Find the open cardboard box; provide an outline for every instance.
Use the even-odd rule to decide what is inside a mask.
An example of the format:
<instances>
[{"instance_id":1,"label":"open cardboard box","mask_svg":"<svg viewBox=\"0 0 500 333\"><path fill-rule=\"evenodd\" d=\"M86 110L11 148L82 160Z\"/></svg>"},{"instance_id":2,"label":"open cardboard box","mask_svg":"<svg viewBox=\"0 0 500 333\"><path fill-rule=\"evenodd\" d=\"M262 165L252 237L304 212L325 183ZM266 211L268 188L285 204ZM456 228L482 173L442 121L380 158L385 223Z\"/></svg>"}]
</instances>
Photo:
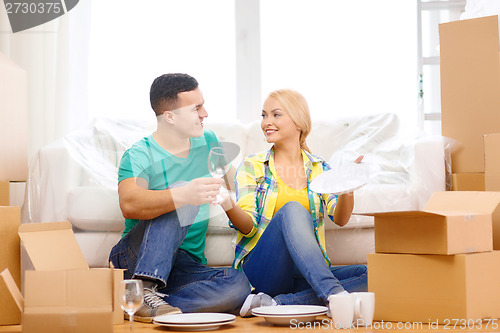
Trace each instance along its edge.
<instances>
[{"instance_id":1,"label":"open cardboard box","mask_svg":"<svg viewBox=\"0 0 500 333\"><path fill-rule=\"evenodd\" d=\"M22 322L23 332L34 333L47 332L113 332L113 324L123 323L123 312L118 305L118 296L116 287L123 278L123 270L107 269L89 269L76 241L70 222L22 224L19 229L19 235L34 266L35 271L27 271L25 277L25 289L24 306L18 302L22 312ZM15 299L16 293L12 285L11 293Z\"/></svg>"},{"instance_id":2,"label":"open cardboard box","mask_svg":"<svg viewBox=\"0 0 500 333\"><path fill-rule=\"evenodd\" d=\"M491 16L439 24L440 48L441 100L441 117L442 135L457 140L461 145L452 152L452 173L484 173L483 134L500 133L500 72L499 47L498 16Z\"/></svg>"},{"instance_id":3,"label":"open cardboard box","mask_svg":"<svg viewBox=\"0 0 500 333\"><path fill-rule=\"evenodd\" d=\"M494 208L489 204L492 200L497 206L500 202L500 192L489 195L490 202L483 200L485 196L476 194L482 192L435 192L422 211L412 211L377 213L367 213L362 215L374 216L375 250L378 253L442 254L447 255L453 254L492 251L493 247L492 226L492 215Z\"/></svg>"},{"instance_id":4,"label":"open cardboard box","mask_svg":"<svg viewBox=\"0 0 500 333\"><path fill-rule=\"evenodd\" d=\"M429 211L471 211L481 213L491 214L492 218L493 248L495 250L500 250L500 192L486 191L474 191L470 192L466 191L459 192L451 191L446 192L435 192L424 207L424 210ZM471 235L466 236L470 237Z\"/></svg>"},{"instance_id":5,"label":"open cardboard box","mask_svg":"<svg viewBox=\"0 0 500 333\"><path fill-rule=\"evenodd\" d=\"M500 318L500 251L493 251L473 254L445 255L382 254L376 253L368 254L368 289L376 294L376 303L374 319L386 321L423 323L423 328L437 328L437 323L444 324L449 328L466 321L473 324L468 328L478 328L483 319L494 319L490 325Z\"/></svg>"}]
</instances>

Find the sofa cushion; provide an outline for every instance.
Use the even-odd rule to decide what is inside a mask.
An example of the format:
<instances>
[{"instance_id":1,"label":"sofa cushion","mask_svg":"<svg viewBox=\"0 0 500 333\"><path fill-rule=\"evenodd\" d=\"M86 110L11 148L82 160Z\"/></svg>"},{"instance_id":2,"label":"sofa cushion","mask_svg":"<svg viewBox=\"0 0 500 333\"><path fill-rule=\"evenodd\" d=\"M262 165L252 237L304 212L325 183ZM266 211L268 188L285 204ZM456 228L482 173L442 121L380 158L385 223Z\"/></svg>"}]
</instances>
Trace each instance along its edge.
<instances>
[{"instance_id":1,"label":"sofa cushion","mask_svg":"<svg viewBox=\"0 0 500 333\"><path fill-rule=\"evenodd\" d=\"M116 190L107 189L102 187L92 186L76 187L69 193L67 202L68 212L68 220L76 227L82 230L89 231L110 231L121 232L124 228L124 219L119 206L118 194Z\"/></svg>"},{"instance_id":2,"label":"sofa cushion","mask_svg":"<svg viewBox=\"0 0 500 333\"><path fill-rule=\"evenodd\" d=\"M89 266L94 268L97 267L109 267L109 255L112 248L115 244L117 244L121 237L121 232L82 232L75 229L75 236L81 250Z\"/></svg>"}]
</instances>

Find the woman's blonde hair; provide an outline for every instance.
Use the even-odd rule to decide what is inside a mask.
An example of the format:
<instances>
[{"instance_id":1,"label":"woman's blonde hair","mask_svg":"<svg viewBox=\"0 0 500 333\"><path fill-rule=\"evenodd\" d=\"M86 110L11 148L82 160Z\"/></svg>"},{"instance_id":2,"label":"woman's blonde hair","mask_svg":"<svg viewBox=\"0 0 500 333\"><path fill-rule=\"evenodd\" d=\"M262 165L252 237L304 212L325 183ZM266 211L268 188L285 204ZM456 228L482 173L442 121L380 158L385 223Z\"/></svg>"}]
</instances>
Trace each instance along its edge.
<instances>
[{"instance_id":1,"label":"woman's blonde hair","mask_svg":"<svg viewBox=\"0 0 500 333\"><path fill-rule=\"evenodd\" d=\"M309 108L306 100L299 92L289 89L281 89L271 92L268 96L276 99L284 110L290 117L295 124L301 131L299 141L301 148L311 153L309 148L306 143L306 138L309 134L312 126Z\"/></svg>"}]
</instances>

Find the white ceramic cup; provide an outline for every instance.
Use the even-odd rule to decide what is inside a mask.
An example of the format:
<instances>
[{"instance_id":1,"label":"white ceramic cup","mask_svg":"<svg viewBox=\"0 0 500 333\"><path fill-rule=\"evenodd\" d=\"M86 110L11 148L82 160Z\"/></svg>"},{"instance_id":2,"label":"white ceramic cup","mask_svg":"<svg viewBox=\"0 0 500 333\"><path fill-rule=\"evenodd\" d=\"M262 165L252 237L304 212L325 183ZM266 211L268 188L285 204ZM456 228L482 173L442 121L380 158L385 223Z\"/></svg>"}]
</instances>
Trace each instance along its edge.
<instances>
[{"instance_id":1,"label":"white ceramic cup","mask_svg":"<svg viewBox=\"0 0 500 333\"><path fill-rule=\"evenodd\" d=\"M371 292L356 292L351 294L354 298L354 327L363 326L370 326L373 320L375 305L375 294Z\"/></svg>"},{"instance_id":2,"label":"white ceramic cup","mask_svg":"<svg viewBox=\"0 0 500 333\"><path fill-rule=\"evenodd\" d=\"M329 307L330 311L333 321L335 329L350 329L353 322L354 316L354 312L355 298L350 294L338 294L334 295L329 295Z\"/></svg>"}]
</instances>

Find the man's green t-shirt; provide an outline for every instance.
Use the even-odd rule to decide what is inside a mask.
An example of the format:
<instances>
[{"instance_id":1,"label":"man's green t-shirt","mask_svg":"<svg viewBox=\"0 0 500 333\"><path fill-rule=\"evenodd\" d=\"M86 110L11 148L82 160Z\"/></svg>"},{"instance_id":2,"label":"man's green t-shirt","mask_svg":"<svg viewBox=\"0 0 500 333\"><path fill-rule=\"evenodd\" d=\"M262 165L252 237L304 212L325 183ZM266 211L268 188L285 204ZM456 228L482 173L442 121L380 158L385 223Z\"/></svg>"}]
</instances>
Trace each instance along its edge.
<instances>
[{"instance_id":1,"label":"man's green t-shirt","mask_svg":"<svg viewBox=\"0 0 500 333\"><path fill-rule=\"evenodd\" d=\"M176 157L161 147L154 139L152 135L144 138L136 143L125 152L121 160L118 175L118 181L136 177L146 179L149 190L164 190L178 182L188 182L196 178L205 177L210 177L207 165L210 147L218 144L218 139L212 131L205 131L204 136L190 138L191 148L188 157L184 158ZM206 264L206 258L204 253L205 245L205 238L208 226L209 204L200 205L200 210L189 230L180 248L186 251L202 263ZM138 219L126 219L122 238L138 223Z\"/></svg>"}]
</instances>

